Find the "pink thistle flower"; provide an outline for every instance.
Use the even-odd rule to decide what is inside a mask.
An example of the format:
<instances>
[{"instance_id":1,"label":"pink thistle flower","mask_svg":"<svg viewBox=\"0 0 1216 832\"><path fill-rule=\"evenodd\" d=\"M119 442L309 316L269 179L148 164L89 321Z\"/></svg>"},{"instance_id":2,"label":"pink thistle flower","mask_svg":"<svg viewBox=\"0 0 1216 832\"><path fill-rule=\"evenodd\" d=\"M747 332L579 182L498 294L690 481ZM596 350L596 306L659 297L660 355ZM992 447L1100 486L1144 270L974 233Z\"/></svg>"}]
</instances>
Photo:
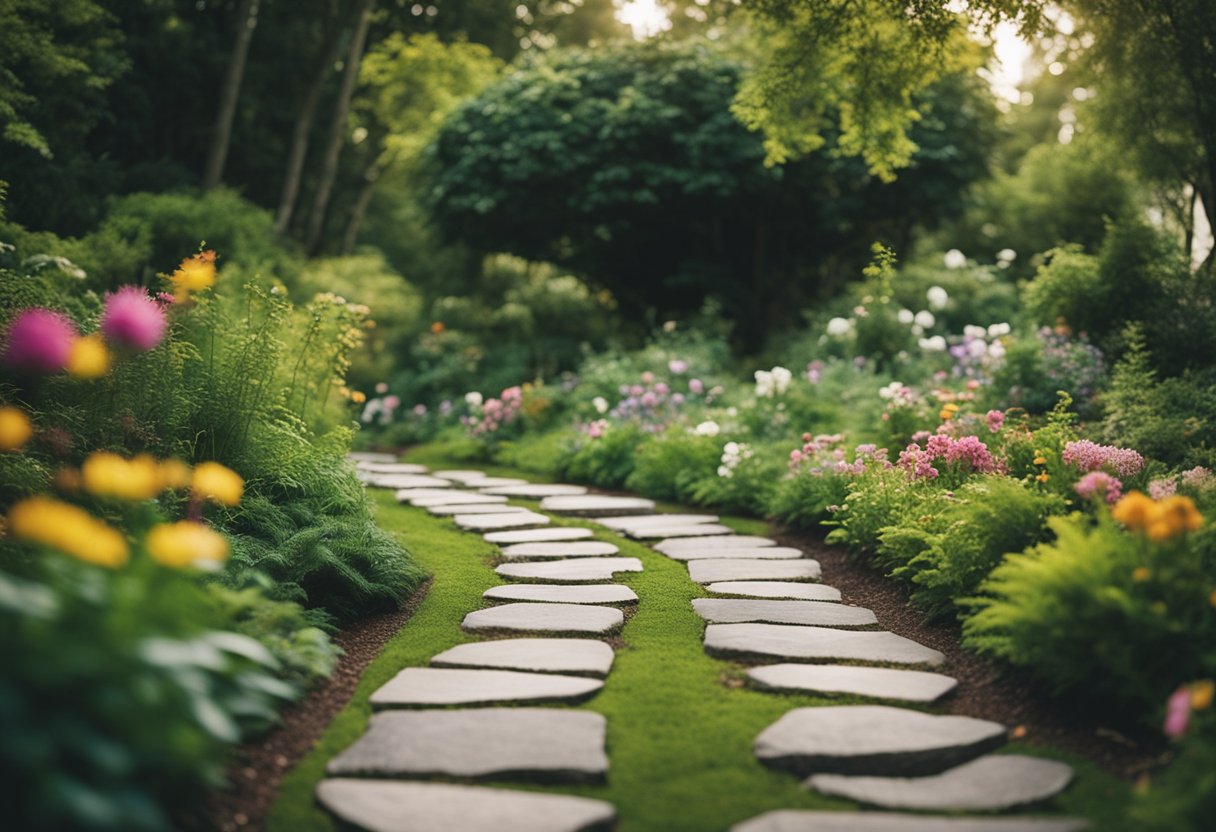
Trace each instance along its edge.
<instances>
[{"instance_id":1,"label":"pink thistle flower","mask_svg":"<svg viewBox=\"0 0 1216 832\"><path fill-rule=\"evenodd\" d=\"M1084 476L1074 487L1077 494L1086 499L1091 499L1097 494L1101 493L1108 504L1116 503L1122 495L1122 482L1116 478L1102 471L1092 471Z\"/></svg>"},{"instance_id":2,"label":"pink thistle flower","mask_svg":"<svg viewBox=\"0 0 1216 832\"><path fill-rule=\"evenodd\" d=\"M106 294L105 307L101 321L101 329L106 339L117 345L140 351L148 351L157 346L163 339L168 325L163 306L150 298L141 288L134 286L123 286L117 292Z\"/></svg>"},{"instance_id":3,"label":"pink thistle flower","mask_svg":"<svg viewBox=\"0 0 1216 832\"><path fill-rule=\"evenodd\" d=\"M1185 685L1176 690L1170 697L1167 703L1167 711L1163 726L1163 732L1171 739L1177 739L1185 733L1189 725L1191 710L1191 692Z\"/></svg>"},{"instance_id":4,"label":"pink thistle flower","mask_svg":"<svg viewBox=\"0 0 1216 832\"><path fill-rule=\"evenodd\" d=\"M33 307L22 311L11 321L3 355L4 363L28 372L48 374L63 370L69 359L72 344L78 335L71 321L62 314L45 308Z\"/></svg>"}]
</instances>

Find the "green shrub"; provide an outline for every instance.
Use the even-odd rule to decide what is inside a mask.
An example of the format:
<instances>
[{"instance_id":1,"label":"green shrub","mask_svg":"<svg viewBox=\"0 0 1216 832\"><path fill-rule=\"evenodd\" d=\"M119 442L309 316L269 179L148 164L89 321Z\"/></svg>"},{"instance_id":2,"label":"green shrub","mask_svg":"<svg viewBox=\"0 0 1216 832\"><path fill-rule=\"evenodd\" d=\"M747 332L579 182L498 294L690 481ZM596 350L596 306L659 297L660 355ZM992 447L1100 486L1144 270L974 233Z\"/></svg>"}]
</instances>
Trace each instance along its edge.
<instances>
[{"instance_id":1,"label":"green shrub","mask_svg":"<svg viewBox=\"0 0 1216 832\"><path fill-rule=\"evenodd\" d=\"M721 453L721 441L715 438L694 435L682 426L673 426L662 434L653 437L639 446L634 458L634 467L625 483L626 488L656 499L674 501L691 498L697 484L707 478L718 478L715 472Z\"/></svg>"},{"instance_id":2,"label":"green shrub","mask_svg":"<svg viewBox=\"0 0 1216 832\"><path fill-rule=\"evenodd\" d=\"M633 471L636 451L646 435L642 430L629 425L610 428L599 438L585 440L570 459L565 474L575 481L588 483L605 488L621 488Z\"/></svg>"},{"instance_id":3,"label":"green shrub","mask_svg":"<svg viewBox=\"0 0 1216 832\"><path fill-rule=\"evenodd\" d=\"M944 489L935 487L933 481L925 479L910 481L904 470L872 468L849 483L847 499L842 503L832 522L836 527L828 536L828 542L846 544L853 552L876 552L880 546L883 531L904 517L929 516L945 508L949 501Z\"/></svg>"},{"instance_id":4,"label":"green shrub","mask_svg":"<svg viewBox=\"0 0 1216 832\"><path fill-rule=\"evenodd\" d=\"M1122 827L1127 832L1198 832L1207 829L1216 813L1216 718L1209 704L1192 716L1190 728L1182 739L1165 770L1146 784L1129 810L1126 826Z\"/></svg>"},{"instance_id":5,"label":"green shrub","mask_svg":"<svg viewBox=\"0 0 1216 832\"><path fill-rule=\"evenodd\" d=\"M833 516L831 508L845 504L849 491L850 477L832 474L812 475L804 473L781 478L777 483L769 500L766 513L794 527L808 529L816 527Z\"/></svg>"},{"instance_id":6,"label":"green shrub","mask_svg":"<svg viewBox=\"0 0 1216 832\"><path fill-rule=\"evenodd\" d=\"M718 468L706 475L694 480L689 496L693 502L718 507L728 512L764 514L780 479L786 470L786 459L781 447L760 445L753 447L742 443L740 453L733 455L724 446L718 461ZM732 459L739 460L732 464Z\"/></svg>"}]
</instances>

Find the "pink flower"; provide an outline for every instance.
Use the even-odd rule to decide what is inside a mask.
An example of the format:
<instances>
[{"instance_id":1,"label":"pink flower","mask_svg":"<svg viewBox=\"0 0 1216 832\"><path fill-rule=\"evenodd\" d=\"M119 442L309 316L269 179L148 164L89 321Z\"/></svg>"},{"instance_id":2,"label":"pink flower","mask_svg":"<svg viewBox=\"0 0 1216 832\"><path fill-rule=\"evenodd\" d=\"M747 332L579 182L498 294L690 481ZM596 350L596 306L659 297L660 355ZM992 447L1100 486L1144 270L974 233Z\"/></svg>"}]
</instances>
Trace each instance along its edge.
<instances>
[{"instance_id":1,"label":"pink flower","mask_svg":"<svg viewBox=\"0 0 1216 832\"><path fill-rule=\"evenodd\" d=\"M389 395L384 398L383 403L384 408L388 410L394 410L401 405L401 399L395 395Z\"/></svg>"},{"instance_id":2,"label":"pink flower","mask_svg":"<svg viewBox=\"0 0 1216 832\"><path fill-rule=\"evenodd\" d=\"M647 385L654 383L654 375L651 371L646 371L642 373L641 378L642 382Z\"/></svg>"},{"instance_id":3,"label":"pink flower","mask_svg":"<svg viewBox=\"0 0 1216 832\"><path fill-rule=\"evenodd\" d=\"M689 390L692 394L697 395L701 394L704 390L704 384L700 379L694 378L689 380L688 387L689 385Z\"/></svg>"},{"instance_id":4,"label":"pink flower","mask_svg":"<svg viewBox=\"0 0 1216 832\"><path fill-rule=\"evenodd\" d=\"M1178 485L1174 479L1170 478L1160 478L1152 480L1148 485L1147 490L1150 497L1155 500L1161 500L1165 498L1176 494Z\"/></svg>"},{"instance_id":5,"label":"pink flower","mask_svg":"<svg viewBox=\"0 0 1216 832\"><path fill-rule=\"evenodd\" d=\"M1101 493L1108 504L1114 504L1122 495L1122 482L1114 477L1102 471L1092 471L1084 476L1074 487L1077 494L1086 499L1091 499L1097 494Z\"/></svg>"},{"instance_id":6,"label":"pink flower","mask_svg":"<svg viewBox=\"0 0 1216 832\"><path fill-rule=\"evenodd\" d=\"M148 296L140 287L124 286L117 291L106 295L105 306L101 321L101 329L106 339L117 345L140 351L150 351L163 340L167 327L167 320L162 306Z\"/></svg>"},{"instance_id":7,"label":"pink flower","mask_svg":"<svg viewBox=\"0 0 1216 832\"><path fill-rule=\"evenodd\" d=\"M1183 485L1200 490L1205 490L1216 482L1216 478L1211 470L1201 466L1198 466L1181 473L1181 481Z\"/></svg>"},{"instance_id":8,"label":"pink flower","mask_svg":"<svg viewBox=\"0 0 1216 832\"><path fill-rule=\"evenodd\" d=\"M1176 739L1186 732L1189 725L1191 709L1191 692L1185 685L1176 690L1170 697L1167 703L1167 711L1163 726L1163 732L1171 739Z\"/></svg>"},{"instance_id":9,"label":"pink flower","mask_svg":"<svg viewBox=\"0 0 1216 832\"><path fill-rule=\"evenodd\" d=\"M1081 440L1067 443L1062 456L1063 461L1073 465L1083 471L1092 471L1104 468L1125 479L1138 473L1144 466L1144 459L1140 454L1133 450L1101 445L1088 440Z\"/></svg>"},{"instance_id":10,"label":"pink flower","mask_svg":"<svg viewBox=\"0 0 1216 832\"><path fill-rule=\"evenodd\" d=\"M687 371L689 365L684 360L674 359L668 362L668 368L670 372L676 375L680 375Z\"/></svg>"},{"instance_id":11,"label":"pink flower","mask_svg":"<svg viewBox=\"0 0 1216 832\"><path fill-rule=\"evenodd\" d=\"M423 416L427 413L427 409L426 405L421 403L414 406L413 413L418 416Z\"/></svg>"},{"instance_id":12,"label":"pink flower","mask_svg":"<svg viewBox=\"0 0 1216 832\"><path fill-rule=\"evenodd\" d=\"M23 310L11 321L3 357L5 363L28 372L49 374L63 370L68 361L72 344L78 336L72 322L63 314L44 308L35 307Z\"/></svg>"},{"instance_id":13,"label":"pink flower","mask_svg":"<svg viewBox=\"0 0 1216 832\"><path fill-rule=\"evenodd\" d=\"M996 410L990 410L986 415L987 426L991 433L999 433L1003 428L1005 419L1005 415L1002 411Z\"/></svg>"}]
</instances>

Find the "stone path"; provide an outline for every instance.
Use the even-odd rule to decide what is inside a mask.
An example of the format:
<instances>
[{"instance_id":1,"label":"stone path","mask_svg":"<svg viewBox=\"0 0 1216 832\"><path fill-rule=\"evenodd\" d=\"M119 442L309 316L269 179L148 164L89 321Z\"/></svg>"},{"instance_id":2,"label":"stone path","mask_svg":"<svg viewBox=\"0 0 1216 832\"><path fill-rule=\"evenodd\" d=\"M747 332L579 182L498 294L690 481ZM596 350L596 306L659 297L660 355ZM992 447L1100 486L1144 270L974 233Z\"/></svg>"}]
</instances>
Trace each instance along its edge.
<instances>
[{"instance_id":1,"label":"stone path","mask_svg":"<svg viewBox=\"0 0 1216 832\"><path fill-rule=\"evenodd\" d=\"M711 514L656 514L650 499L588 494L580 485L538 485L466 469L430 473L379 455L354 456L360 475L370 487L398 488L397 499L422 507L503 548L497 574L512 581L484 592L485 608L468 611L460 625L466 633L490 638L457 645L432 658L430 667L406 667L370 697L376 711L364 736L330 762L318 801L343 821L374 832L490 831L577 832L614 828L616 809L606 802L555 794L443 782L597 783L611 776L605 749L606 721L597 713L560 707L593 697L610 679L614 648L600 639L624 626L623 608L639 602L632 589L613 580L645 568L584 528L547 527L550 514L586 517L619 534L649 543L656 552L686 565L691 583L701 584L707 596L693 599L692 608L706 623L702 648L713 657L747 662L747 685L775 696L792 692L870 700L875 703L790 709L755 738L754 752L759 762L804 778L803 788L886 811L820 812L776 809L736 825L731 832L1071 832L1087 825L1069 818L958 816L959 812L998 812L1049 801L1070 783L1073 770L1058 761L993 752L1006 742L1006 727L987 721L899 707L931 708L958 685L941 667L943 654L883 629L874 611L846 603L837 589L823 584L820 563L769 538L737 534ZM508 499L540 500L538 511L505 504Z\"/></svg>"}]
</instances>

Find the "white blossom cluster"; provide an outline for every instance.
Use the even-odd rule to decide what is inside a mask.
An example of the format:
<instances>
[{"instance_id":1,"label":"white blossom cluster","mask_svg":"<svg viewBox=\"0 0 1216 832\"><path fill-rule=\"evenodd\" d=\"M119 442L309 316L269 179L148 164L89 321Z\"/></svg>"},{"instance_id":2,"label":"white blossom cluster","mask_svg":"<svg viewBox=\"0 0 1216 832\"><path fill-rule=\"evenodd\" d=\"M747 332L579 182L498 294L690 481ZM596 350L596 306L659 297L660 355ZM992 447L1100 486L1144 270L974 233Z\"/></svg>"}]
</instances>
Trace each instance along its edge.
<instances>
[{"instance_id":1,"label":"white blossom cluster","mask_svg":"<svg viewBox=\"0 0 1216 832\"><path fill-rule=\"evenodd\" d=\"M718 477L729 478L733 476L735 470L742 461L752 457L754 451L746 444L729 442L724 445L720 465L717 470Z\"/></svg>"},{"instance_id":2,"label":"white blossom cluster","mask_svg":"<svg viewBox=\"0 0 1216 832\"><path fill-rule=\"evenodd\" d=\"M770 398L783 395L793 378L792 372L787 368L776 366L768 371L756 371L754 375L756 384L755 395L759 398Z\"/></svg>"}]
</instances>

